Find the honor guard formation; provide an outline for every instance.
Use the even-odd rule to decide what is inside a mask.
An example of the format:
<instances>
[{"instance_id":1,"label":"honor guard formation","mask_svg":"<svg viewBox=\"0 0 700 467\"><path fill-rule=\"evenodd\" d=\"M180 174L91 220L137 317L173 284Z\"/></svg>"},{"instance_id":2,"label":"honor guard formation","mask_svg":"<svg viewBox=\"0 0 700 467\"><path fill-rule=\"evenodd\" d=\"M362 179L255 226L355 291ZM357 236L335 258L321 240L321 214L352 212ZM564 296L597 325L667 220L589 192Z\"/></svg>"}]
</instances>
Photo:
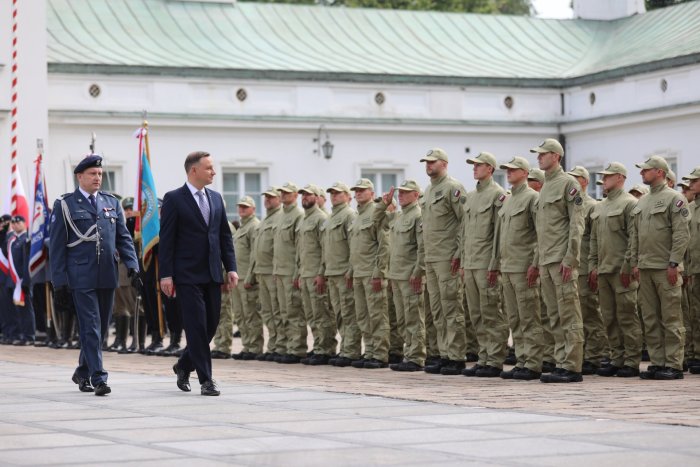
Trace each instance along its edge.
<instances>
[{"instance_id":1,"label":"honor guard formation","mask_svg":"<svg viewBox=\"0 0 700 467\"><path fill-rule=\"evenodd\" d=\"M437 375L562 383L582 382L585 375L662 380L682 379L685 372L700 374L700 212L694 198L700 194L700 166L677 182L666 160L658 155L636 164L644 184L627 187L628 167L613 161L597 176L604 197L599 201L588 196L592 176L584 166L563 169L564 148L556 139L547 139L534 148L539 168L532 167L524 156L501 160L487 151L459 162L466 164L450 172L448 153L436 147L419 158L430 180L425 188L409 179L387 193L375 193L372 180L363 178L350 185L339 180L326 187L288 183L266 189L259 200L248 195L238 199L236 225L227 222L221 196L205 187L214 176L209 154L192 152L185 163L188 184L165 195L161 220L161 241L154 253L162 262L144 265L134 247L134 201L101 191L101 157L89 155L75 169L79 188L55 201L50 217L49 263L46 273L28 279L28 242L25 218L2 216L0 245L9 265L0 272L4 285L0 290L2 344L81 349L73 380L82 391L103 395L110 392L102 362L102 351L180 357L174 368L180 390L190 391L189 374L196 370L204 395L220 394L211 374L211 358L375 370L387 367L396 372L424 372ZM466 169L473 173L477 188L469 192L453 175ZM53 327L46 328L47 298L53 305ZM504 170L509 187L499 186L492 175ZM255 203L263 201L266 216L258 220ZM241 338L242 351L232 354L232 341ZM115 339L108 343L109 326L114 325ZM47 335L45 342L34 338L38 331ZM188 347L180 345L184 328Z\"/></svg>"}]
</instances>

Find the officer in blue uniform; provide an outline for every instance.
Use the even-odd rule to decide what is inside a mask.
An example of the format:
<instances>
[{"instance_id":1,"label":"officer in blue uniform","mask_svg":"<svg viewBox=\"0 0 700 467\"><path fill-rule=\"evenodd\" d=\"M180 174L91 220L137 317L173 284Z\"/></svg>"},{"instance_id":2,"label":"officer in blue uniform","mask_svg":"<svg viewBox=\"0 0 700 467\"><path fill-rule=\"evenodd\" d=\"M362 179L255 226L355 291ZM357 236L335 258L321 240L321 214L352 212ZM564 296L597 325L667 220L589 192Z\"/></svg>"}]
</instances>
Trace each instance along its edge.
<instances>
[{"instance_id":1,"label":"officer in blue uniform","mask_svg":"<svg viewBox=\"0 0 700 467\"><path fill-rule=\"evenodd\" d=\"M15 233L15 238L8 247L11 249L11 256L18 279L21 283L21 288L24 296L23 303L14 303L15 321L17 323L18 337L12 344L21 346L34 344L35 336L35 316L32 304L32 298L31 281L28 268L29 258L29 251L28 234L24 217L20 215L15 215L11 221L11 226Z\"/></svg>"},{"instance_id":2,"label":"officer in blue uniform","mask_svg":"<svg viewBox=\"0 0 700 467\"><path fill-rule=\"evenodd\" d=\"M123 211L117 198L110 194L99 190L102 182L102 157L90 154L80 162L73 172L77 175L79 187L72 193L65 194L54 203L51 219L50 249L52 281L55 289L70 288L74 300L79 323L81 348L78 366L72 378L82 392L93 392L97 395L102 396L111 392L103 365L101 348L103 339L107 332L113 306L115 289L118 285L118 263L120 259L128 267L130 279L138 281L138 263L133 243L125 224Z\"/></svg>"}]
</instances>

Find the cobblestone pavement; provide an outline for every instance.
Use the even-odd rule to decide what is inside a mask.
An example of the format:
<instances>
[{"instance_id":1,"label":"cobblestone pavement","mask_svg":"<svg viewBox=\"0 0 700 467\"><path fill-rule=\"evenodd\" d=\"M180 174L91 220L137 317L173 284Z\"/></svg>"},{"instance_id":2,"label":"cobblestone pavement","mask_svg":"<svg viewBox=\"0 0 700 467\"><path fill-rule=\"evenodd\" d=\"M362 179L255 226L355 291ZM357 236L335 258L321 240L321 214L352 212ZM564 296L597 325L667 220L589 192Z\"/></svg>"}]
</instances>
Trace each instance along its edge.
<instances>
[{"instance_id":1,"label":"cobblestone pavement","mask_svg":"<svg viewBox=\"0 0 700 467\"><path fill-rule=\"evenodd\" d=\"M4 346L0 350L0 465L80 464L195 465L543 465L700 465L700 377L689 375L682 381L664 383L587 377L582 384L565 386L414 374L397 374L388 370L361 370L225 360L216 360L214 374L222 390L221 398L200 397L195 377L192 394L177 390L171 368L174 358L104 354L113 393L102 398L80 393L70 379L78 351Z\"/></svg>"}]
</instances>

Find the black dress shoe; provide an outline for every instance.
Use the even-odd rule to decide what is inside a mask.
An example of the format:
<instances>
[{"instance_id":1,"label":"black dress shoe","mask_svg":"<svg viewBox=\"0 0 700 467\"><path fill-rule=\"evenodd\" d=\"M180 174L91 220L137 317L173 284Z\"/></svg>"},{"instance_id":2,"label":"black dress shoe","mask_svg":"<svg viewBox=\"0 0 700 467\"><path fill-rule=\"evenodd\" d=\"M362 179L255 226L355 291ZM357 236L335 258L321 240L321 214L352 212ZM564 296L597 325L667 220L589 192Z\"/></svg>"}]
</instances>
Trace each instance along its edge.
<instances>
[{"instance_id":1,"label":"black dress shoe","mask_svg":"<svg viewBox=\"0 0 700 467\"><path fill-rule=\"evenodd\" d=\"M614 376L619 372L621 368L613 365L604 365L596 371L597 375L605 377L609 377Z\"/></svg>"},{"instance_id":2,"label":"black dress shoe","mask_svg":"<svg viewBox=\"0 0 700 467\"><path fill-rule=\"evenodd\" d=\"M600 366L590 361L584 361L582 365L582 369L581 373L584 375L592 375L596 374Z\"/></svg>"},{"instance_id":3,"label":"black dress shoe","mask_svg":"<svg viewBox=\"0 0 700 467\"><path fill-rule=\"evenodd\" d=\"M556 364L547 361L543 361L542 366L542 373L549 373L553 372L556 368Z\"/></svg>"},{"instance_id":4,"label":"black dress shoe","mask_svg":"<svg viewBox=\"0 0 700 467\"><path fill-rule=\"evenodd\" d=\"M258 354L253 352L242 352L241 359L247 361L256 360L258 356Z\"/></svg>"},{"instance_id":5,"label":"black dress shoe","mask_svg":"<svg viewBox=\"0 0 700 467\"><path fill-rule=\"evenodd\" d=\"M679 369L668 367L663 369L656 372L654 376L654 380L671 380L682 379L684 378L683 371Z\"/></svg>"},{"instance_id":6,"label":"black dress shoe","mask_svg":"<svg viewBox=\"0 0 700 467\"><path fill-rule=\"evenodd\" d=\"M77 384L80 391L83 392L93 392L94 390L89 380L89 378L82 378L77 375L77 373L74 373L72 377L72 381L76 384Z\"/></svg>"},{"instance_id":7,"label":"black dress shoe","mask_svg":"<svg viewBox=\"0 0 700 467\"><path fill-rule=\"evenodd\" d=\"M547 375L541 375L540 381L544 383L565 383L582 382L583 380L581 373L569 371L570 370L562 370L564 371L553 372Z\"/></svg>"},{"instance_id":8,"label":"black dress shoe","mask_svg":"<svg viewBox=\"0 0 700 467\"><path fill-rule=\"evenodd\" d=\"M172 356L181 349L180 345L176 343L172 343L162 351L159 355L166 356Z\"/></svg>"},{"instance_id":9,"label":"black dress shoe","mask_svg":"<svg viewBox=\"0 0 700 467\"><path fill-rule=\"evenodd\" d=\"M440 374L442 367L448 364L449 364L450 360L446 359L440 358L437 362L431 365L426 364L425 368L424 369L425 372L431 374Z\"/></svg>"},{"instance_id":10,"label":"black dress shoe","mask_svg":"<svg viewBox=\"0 0 700 467\"><path fill-rule=\"evenodd\" d=\"M301 362L302 357L295 355L289 354L281 357L278 363L287 364L297 364Z\"/></svg>"},{"instance_id":11,"label":"black dress shoe","mask_svg":"<svg viewBox=\"0 0 700 467\"><path fill-rule=\"evenodd\" d=\"M357 369L364 368L364 364L369 360L363 357L362 358L352 361L351 366L354 368L359 368Z\"/></svg>"},{"instance_id":12,"label":"black dress shoe","mask_svg":"<svg viewBox=\"0 0 700 467\"><path fill-rule=\"evenodd\" d=\"M267 361L267 358L269 354L268 352L264 352L257 355L256 360L259 361Z\"/></svg>"},{"instance_id":13,"label":"black dress shoe","mask_svg":"<svg viewBox=\"0 0 700 467\"><path fill-rule=\"evenodd\" d=\"M647 380L651 380L655 379L655 376L656 372L663 370L663 367L654 365L649 365L646 371L644 371L640 372L639 377L642 379Z\"/></svg>"},{"instance_id":14,"label":"black dress shoe","mask_svg":"<svg viewBox=\"0 0 700 467\"><path fill-rule=\"evenodd\" d=\"M206 396L219 396L220 392L214 380L210 380L204 382L201 386L201 395Z\"/></svg>"},{"instance_id":15,"label":"black dress shoe","mask_svg":"<svg viewBox=\"0 0 700 467\"><path fill-rule=\"evenodd\" d=\"M310 356L308 361L308 365L315 366L328 365L330 360L330 356L328 355L320 354L316 354L312 356Z\"/></svg>"},{"instance_id":16,"label":"black dress shoe","mask_svg":"<svg viewBox=\"0 0 700 467\"><path fill-rule=\"evenodd\" d=\"M465 359L467 363L468 362L473 363L478 362L479 358L477 353L469 352L468 352Z\"/></svg>"},{"instance_id":17,"label":"black dress shoe","mask_svg":"<svg viewBox=\"0 0 700 467\"><path fill-rule=\"evenodd\" d=\"M429 366L434 365L440 361L440 357L439 355L437 356L431 356L427 357L425 361L425 365L426 367Z\"/></svg>"},{"instance_id":18,"label":"black dress shoe","mask_svg":"<svg viewBox=\"0 0 700 467\"><path fill-rule=\"evenodd\" d=\"M243 354L246 352L238 352L240 353L235 353L231 354L231 358L235 360L242 360Z\"/></svg>"},{"instance_id":19,"label":"black dress shoe","mask_svg":"<svg viewBox=\"0 0 700 467\"><path fill-rule=\"evenodd\" d=\"M404 361L397 364L389 364L390 369L394 371L405 372L415 372L424 370L424 368L416 363L409 361Z\"/></svg>"},{"instance_id":20,"label":"black dress shoe","mask_svg":"<svg viewBox=\"0 0 700 467\"><path fill-rule=\"evenodd\" d=\"M388 363L391 364L398 364L402 362L403 360L403 356L398 354L389 354L388 359Z\"/></svg>"},{"instance_id":21,"label":"black dress shoe","mask_svg":"<svg viewBox=\"0 0 700 467\"><path fill-rule=\"evenodd\" d=\"M464 361L457 361L449 360L449 363L443 366L440 370L441 375L449 376L453 376L460 375L463 369L464 370L466 365Z\"/></svg>"},{"instance_id":22,"label":"black dress shoe","mask_svg":"<svg viewBox=\"0 0 700 467\"><path fill-rule=\"evenodd\" d=\"M266 356L265 361L270 362L276 362L282 355L275 352L271 352L273 353L270 353Z\"/></svg>"},{"instance_id":23,"label":"black dress shoe","mask_svg":"<svg viewBox=\"0 0 700 467\"><path fill-rule=\"evenodd\" d=\"M346 367L351 366L353 360L347 357L342 356L334 359L332 359L328 362L333 366L338 367Z\"/></svg>"},{"instance_id":24,"label":"black dress shoe","mask_svg":"<svg viewBox=\"0 0 700 467\"><path fill-rule=\"evenodd\" d=\"M526 381L539 380L541 376L541 372L537 372L525 367L521 369L513 375L513 380L522 380Z\"/></svg>"},{"instance_id":25,"label":"black dress shoe","mask_svg":"<svg viewBox=\"0 0 700 467\"><path fill-rule=\"evenodd\" d=\"M694 366L690 366L689 369L689 373L694 374L700 374L700 365L696 365Z\"/></svg>"},{"instance_id":26,"label":"black dress shoe","mask_svg":"<svg viewBox=\"0 0 700 467\"><path fill-rule=\"evenodd\" d=\"M485 367L477 370L475 374L476 377L483 377L492 378L499 377L503 369L487 365Z\"/></svg>"},{"instance_id":27,"label":"black dress shoe","mask_svg":"<svg viewBox=\"0 0 700 467\"><path fill-rule=\"evenodd\" d=\"M191 391L190 381L189 383L190 372L180 369L177 363L173 366L173 370L177 377L177 387L182 391L187 392Z\"/></svg>"},{"instance_id":28,"label":"black dress shoe","mask_svg":"<svg viewBox=\"0 0 700 467\"><path fill-rule=\"evenodd\" d=\"M637 367L633 367L625 365L617 371L616 376L619 377L625 378L632 377L638 377L640 373L639 368Z\"/></svg>"},{"instance_id":29,"label":"black dress shoe","mask_svg":"<svg viewBox=\"0 0 700 467\"><path fill-rule=\"evenodd\" d=\"M158 353L164 349L162 342L155 342L157 343L152 343L146 351L146 355L152 356L157 355L158 355Z\"/></svg>"},{"instance_id":30,"label":"black dress shoe","mask_svg":"<svg viewBox=\"0 0 700 467\"><path fill-rule=\"evenodd\" d=\"M101 382L95 387L94 392L96 396L103 396L108 394L111 393L111 389L107 384L106 382Z\"/></svg>"},{"instance_id":31,"label":"black dress shoe","mask_svg":"<svg viewBox=\"0 0 700 467\"><path fill-rule=\"evenodd\" d=\"M477 364L469 368L466 368L460 373L464 376L471 377L476 376L476 372L481 369L485 367L484 366Z\"/></svg>"},{"instance_id":32,"label":"black dress shoe","mask_svg":"<svg viewBox=\"0 0 700 467\"><path fill-rule=\"evenodd\" d=\"M231 354L217 350L213 350L211 353L211 358L214 359L227 359L231 358Z\"/></svg>"},{"instance_id":33,"label":"black dress shoe","mask_svg":"<svg viewBox=\"0 0 700 467\"><path fill-rule=\"evenodd\" d=\"M364 363L364 368L367 369L375 369L386 368L388 365L388 363L372 358L374 359L370 359Z\"/></svg>"},{"instance_id":34,"label":"black dress shoe","mask_svg":"<svg viewBox=\"0 0 700 467\"><path fill-rule=\"evenodd\" d=\"M501 371L499 376L503 379L514 379L514 375L522 369L521 367L515 367L508 371Z\"/></svg>"},{"instance_id":35,"label":"black dress shoe","mask_svg":"<svg viewBox=\"0 0 700 467\"><path fill-rule=\"evenodd\" d=\"M508 350L508 354L503 363L505 365L516 365L517 361L517 358L515 354L515 350L513 347L509 347Z\"/></svg>"}]
</instances>

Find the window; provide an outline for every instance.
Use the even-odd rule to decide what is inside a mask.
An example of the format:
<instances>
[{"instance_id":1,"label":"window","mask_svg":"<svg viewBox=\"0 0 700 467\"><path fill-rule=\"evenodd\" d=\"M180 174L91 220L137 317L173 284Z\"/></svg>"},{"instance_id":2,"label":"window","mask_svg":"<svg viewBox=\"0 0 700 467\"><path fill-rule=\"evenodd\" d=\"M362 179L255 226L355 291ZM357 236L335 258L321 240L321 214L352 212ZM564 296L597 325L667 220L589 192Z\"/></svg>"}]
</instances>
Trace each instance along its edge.
<instances>
[{"instance_id":1,"label":"window","mask_svg":"<svg viewBox=\"0 0 700 467\"><path fill-rule=\"evenodd\" d=\"M403 173L402 171L382 170L375 170L363 169L361 172L361 178L367 178L373 182L375 188L374 190L377 197L384 193L389 191L391 187L398 187L398 183L402 182Z\"/></svg>"},{"instance_id":2,"label":"window","mask_svg":"<svg viewBox=\"0 0 700 467\"><path fill-rule=\"evenodd\" d=\"M596 182L603 179L603 175L597 173L604 170L604 168L599 166L588 168L590 176L589 184L587 188L587 193L591 198L596 199L603 199L603 187Z\"/></svg>"},{"instance_id":3,"label":"window","mask_svg":"<svg viewBox=\"0 0 700 467\"><path fill-rule=\"evenodd\" d=\"M493 181L502 187L503 189L508 190L509 188L507 180L506 175L507 174L502 171L495 171L493 174Z\"/></svg>"},{"instance_id":4,"label":"window","mask_svg":"<svg viewBox=\"0 0 700 467\"><path fill-rule=\"evenodd\" d=\"M234 169L224 170L223 177L223 195L226 206L227 215L228 219L232 221L238 219L237 204L243 196L250 196L256 201L256 213L258 217L262 217L263 213L263 204L261 194L263 190L264 173L258 170Z\"/></svg>"},{"instance_id":5,"label":"window","mask_svg":"<svg viewBox=\"0 0 700 467\"><path fill-rule=\"evenodd\" d=\"M122 172L121 167L112 167L108 169L103 167L103 173L101 191L109 192L120 197L126 196L121 191L122 187L121 180L121 174ZM78 184L77 175L73 175L74 187L77 189L79 185Z\"/></svg>"}]
</instances>

